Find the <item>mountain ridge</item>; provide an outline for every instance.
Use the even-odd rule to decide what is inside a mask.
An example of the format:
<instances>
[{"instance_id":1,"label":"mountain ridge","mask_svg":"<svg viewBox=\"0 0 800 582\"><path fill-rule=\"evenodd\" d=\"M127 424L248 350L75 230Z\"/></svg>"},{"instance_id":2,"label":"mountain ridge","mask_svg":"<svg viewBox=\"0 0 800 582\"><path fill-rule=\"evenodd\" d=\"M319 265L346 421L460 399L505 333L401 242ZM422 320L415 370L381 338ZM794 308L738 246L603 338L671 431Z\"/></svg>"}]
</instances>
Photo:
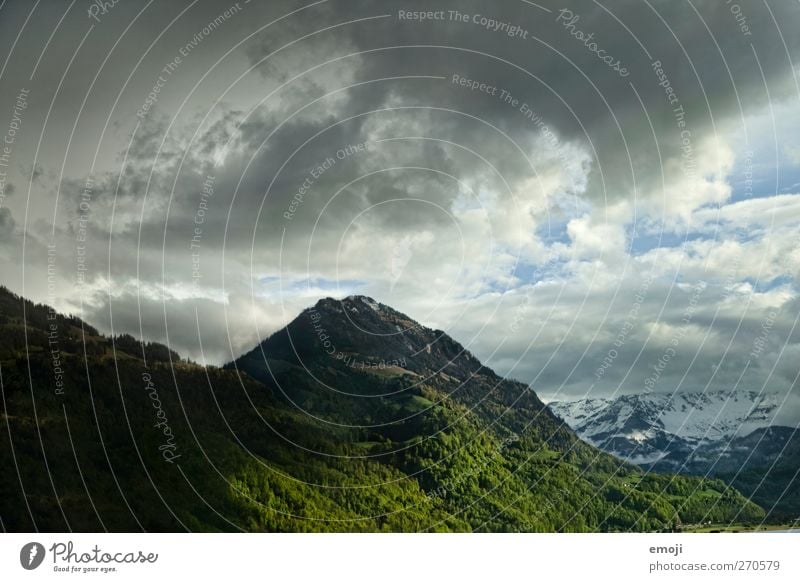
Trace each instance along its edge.
<instances>
[{"instance_id":1,"label":"mountain ridge","mask_svg":"<svg viewBox=\"0 0 800 582\"><path fill-rule=\"evenodd\" d=\"M360 297L323 300L225 368L203 367L180 359L167 347L127 338L106 338L82 322L56 317L65 391L56 393L47 333L51 311L0 289L0 375L4 397L0 431L0 464L18 469L1 474L0 518L6 531L643 531L670 529L678 522L762 521L765 511L719 480L648 474L584 443L524 384L500 378L441 330L428 329L397 311ZM169 446L171 461L162 454Z\"/></svg>"},{"instance_id":2,"label":"mountain ridge","mask_svg":"<svg viewBox=\"0 0 800 582\"><path fill-rule=\"evenodd\" d=\"M770 425L779 408L779 398L777 394L749 391L728 392L724 391L657 392L605 398L550 402L549 407L584 439L618 456L639 464L655 463L674 451L694 449L708 443L740 437Z\"/></svg>"}]
</instances>

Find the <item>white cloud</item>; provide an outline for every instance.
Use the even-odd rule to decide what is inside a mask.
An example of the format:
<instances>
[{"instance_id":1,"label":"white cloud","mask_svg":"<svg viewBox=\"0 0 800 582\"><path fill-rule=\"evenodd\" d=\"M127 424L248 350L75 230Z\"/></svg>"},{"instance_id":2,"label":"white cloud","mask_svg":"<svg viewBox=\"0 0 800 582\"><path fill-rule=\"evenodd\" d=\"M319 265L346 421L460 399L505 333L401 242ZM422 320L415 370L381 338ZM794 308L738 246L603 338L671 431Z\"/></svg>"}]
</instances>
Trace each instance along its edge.
<instances>
[{"instance_id":1,"label":"white cloud","mask_svg":"<svg viewBox=\"0 0 800 582\"><path fill-rule=\"evenodd\" d=\"M673 157L665 160L658 176L652 176L649 184L650 190L644 192L644 196L638 200L637 211L649 216L653 222L669 230L693 227L693 213L704 206L722 204L728 200L732 190L727 178L733 167L735 158L732 148L720 137L700 141L691 145L691 158Z\"/></svg>"}]
</instances>

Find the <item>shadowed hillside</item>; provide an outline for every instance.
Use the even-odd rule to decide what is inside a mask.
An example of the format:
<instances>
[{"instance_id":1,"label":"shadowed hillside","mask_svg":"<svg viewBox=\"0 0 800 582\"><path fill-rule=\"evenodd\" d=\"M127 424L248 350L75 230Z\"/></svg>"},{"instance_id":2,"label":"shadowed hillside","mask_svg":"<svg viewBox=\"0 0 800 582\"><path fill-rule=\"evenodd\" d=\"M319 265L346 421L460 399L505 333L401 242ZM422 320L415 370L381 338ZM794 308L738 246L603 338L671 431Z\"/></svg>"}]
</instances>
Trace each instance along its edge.
<instances>
[{"instance_id":1,"label":"shadowed hillside","mask_svg":"<svg viewBox=\"0 0 800 582\"><path fill-rule=\"evenodd\" d=\"M760 520L765 512L719 480L647 474L580 441L524 384L499 378L443 332L427 329L402 314L364 297L322 301L225 369L188 364L163 345L141 343L128 336L108 339L78 319L61 316L1 289L0 294L0 364L2 395L0 519L6 531L184 531L590 531L663 529L679 519L682 523Z\"/></svg>"}]
</instances>

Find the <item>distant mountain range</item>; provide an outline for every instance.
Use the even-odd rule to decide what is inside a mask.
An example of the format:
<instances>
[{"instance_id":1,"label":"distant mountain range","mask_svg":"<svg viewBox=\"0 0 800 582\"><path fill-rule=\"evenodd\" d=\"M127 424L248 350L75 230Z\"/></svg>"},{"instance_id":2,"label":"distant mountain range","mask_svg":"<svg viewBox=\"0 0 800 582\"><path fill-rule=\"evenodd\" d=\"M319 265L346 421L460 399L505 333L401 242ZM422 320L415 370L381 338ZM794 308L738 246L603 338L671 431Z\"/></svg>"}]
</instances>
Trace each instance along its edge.
<instances>
[{"instance_id":1,"label":"distant mountain range","mask_svg":"<svg viewBox=\"0 0 800 582\"><path fill-rule=\"evenodd\" d=\"M637 464L648 465L661 461L674 463L677 470L691 452L702 446L747 435L757 429L770 426L780 403L779 395L750 392L716 392L651 393L640 395L624 395L610 399L590 399L550 403L549 407L585 440L615 455Z\"/></svg>"},{"instance_id":2,"label":"distant mountain range","mask_svg":"<svg viewBox=\"0 0 800 582\"><path fill-rule=\"evenodd\" d=\"M649 394L550 402L548 406L586 441L617 457L654 471L719 476L737 485L769 509L789 513L800 512L800 489L797 472L800 468L800 432L793 428L772 425L784 396L773 393L713 391L707 392L650 393ZM744 484L745 480L761 482L759 487Z\"/></svg>"},{"instance_id":3,"label":"distant mountain range","mask_svg":"<svg viewBox=\"0 0 800 582\"><path fill-rule=\"evenodd\" d=\"M322 300L243 356L222 368L197 366L160 344L141 342L129 336L105 337L77 318L64 316L0 289L0 379L3 397L0 418L0 526L7 531L651 531L692 523L761 522L768 514L720 479L647 473L581 441L526 385L499 377L444 332L427 328L394 309L363 296Z\"/></svg>"}]
</instances>

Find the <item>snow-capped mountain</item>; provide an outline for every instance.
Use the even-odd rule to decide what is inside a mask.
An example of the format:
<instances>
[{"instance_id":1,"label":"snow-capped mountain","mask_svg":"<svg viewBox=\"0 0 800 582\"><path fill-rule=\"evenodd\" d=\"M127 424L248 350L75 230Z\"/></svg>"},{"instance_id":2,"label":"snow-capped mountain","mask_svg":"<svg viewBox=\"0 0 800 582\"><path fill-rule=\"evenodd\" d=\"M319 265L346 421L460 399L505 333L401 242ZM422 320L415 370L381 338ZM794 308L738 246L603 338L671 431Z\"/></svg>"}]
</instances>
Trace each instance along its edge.
<instances>
[{"instance_id":1,"label":"snow-capped mountain","mask_svg":"<svg viewBox=\"0 0 800 582\"><path fill-rule=\"evenodd\" d=\"M619 457L641 465L667 470L685 470L701 458L705 464L735 440L772 425L781 401L779 395L772 393L715 391L710 392L652 393L641 395L625 395L608 399L588 399L573 401L556 401L549 404L552 411L561 418L585 440Z\"/></svg>"}]
</instances>

